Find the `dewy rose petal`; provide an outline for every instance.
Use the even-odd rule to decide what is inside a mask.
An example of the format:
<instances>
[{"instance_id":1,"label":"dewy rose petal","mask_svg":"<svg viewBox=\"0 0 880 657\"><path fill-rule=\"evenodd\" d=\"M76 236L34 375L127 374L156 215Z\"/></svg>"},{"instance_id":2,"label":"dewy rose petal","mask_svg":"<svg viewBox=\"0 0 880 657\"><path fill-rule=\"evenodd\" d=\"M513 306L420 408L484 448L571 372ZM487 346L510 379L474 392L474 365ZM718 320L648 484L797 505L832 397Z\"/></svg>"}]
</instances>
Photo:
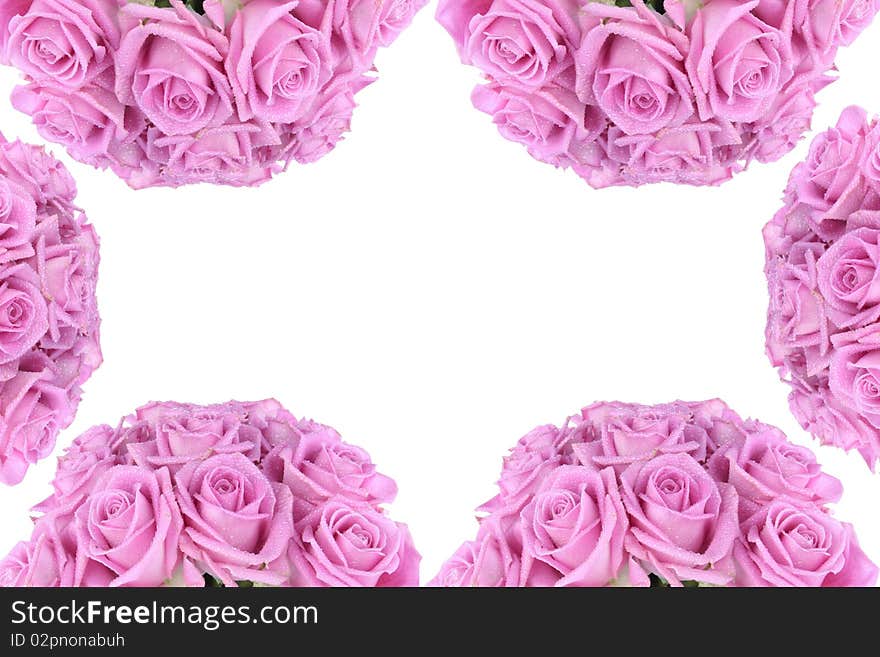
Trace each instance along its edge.
<instances>
[{"instance_id":1,"label":"dewy rose petal","mask_svg":"<svg viewBox=\"0 0 880 657\"><path fill-rule=\"evenodd\" d=\"M875 583L879 570L858 547L853 528L834 519L827 505L841 498L841 482L823 472L810 451L792 444L776 428L741 418L719 400L694 403L676 402L655 406L600 402L567 419L563 427L541 426L522 439L506 460L498 495L480 508L478 538L462 544L431 582L431 586L750 586L767 585L863 586Z\"/></svg>"}]
</instances>

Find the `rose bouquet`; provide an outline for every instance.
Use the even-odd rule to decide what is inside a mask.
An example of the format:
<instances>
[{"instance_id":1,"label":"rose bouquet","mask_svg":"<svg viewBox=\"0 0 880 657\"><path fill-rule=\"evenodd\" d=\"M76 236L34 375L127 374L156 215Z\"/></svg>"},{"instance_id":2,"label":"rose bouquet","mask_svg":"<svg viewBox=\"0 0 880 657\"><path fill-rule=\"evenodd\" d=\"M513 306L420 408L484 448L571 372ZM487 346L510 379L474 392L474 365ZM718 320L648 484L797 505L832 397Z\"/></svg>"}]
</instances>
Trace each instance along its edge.
<instances>
[{"instance_id":1,"label":"rose bouquet","mask_svg":"<svg viewBox=\"0 0 880 657\"><path fill-rule=\"evenodd\" d=\"M806 161L794 168L785 196L785 205L765 227L766 268L770 297L766 335L768 356L792 389L789 400L792 411L803 426L824 443L858 451L873 469L880 454L880 122L853 106L844 112L837 126L815 138Z\"/></svg>"},{"instance_id":2,"label":"rose bouquet","mask_svg":"<svg viewBox=\"0 0 880 657\"><path fill-rule=\"evenodd\" d=\"M826 505L841 498L841 482L823 472L810 451L791 444L779 430L752 420L744 421L717 399L701 403L675 403L653 407L605 402L588 407L561 427L541 426L523 437L505 459L497 496L481 507L480 527L476 540L464 543L430 584L441 586L703 586L872 586L879 570L860 550L852 526L834 519Z\"/></svg>"},{"instance_id":3,"label":"rose bouquet","mask_svg":"<svg viewBox=\"0 0 880 657\"><path fill-rule=\"evenodd\" d=\"M775 161L788 152L810 127L817 92L828 84L838 48L852 43L880 8L880 0L592 0L440 0L438 18L454 39L463 62L478 67L489 80L472 94L476 108L491 115L503 137L524 144L535 159L573 170L593 186L638 185L661 181L699 185L718 184L729 179L751 160Z\"/></svg>"},{"instance_id":4,"label":"rose bouquet","mask_svg":"<svg viewBox=\"0 0 880 657\"><path fill-rule=\"evenodd\" d=\"M38 515L30 541L19 543L0 564L0 586L157 586L162 585L417 586L419 559L406 526L389 519L381 507L396 496L395 482L378 472L365 451L345 443L332 428L307 420L298 420L273 400L203 406L173 403L152 403L139 409L115 428L98 425L80 436L60 459L52 496L35 508Z\"/></svg>"},{"instance_id":5,"label":"rose bouquet","mask_svg":"<svg viewBox=\"0 0 880 657\"><path fill-rule=\"evenodd\" d=\"M52 453L58 432L72 422L81 394L80 387L102 361L99 343L99 318L95 296L99 255L97 236L82 212L74 204L76 187L66 168L42 149L18 142L7 142L0 134L0 483L19 484L30 465Z\"/></svg>"},{"instance_id":6,"label":"rose bouquet","mask_svg":"<svg viewBox=\"0 0 880 657\"><path fill-rule=\"evenodd\" d=\"M356 93L372 81L373 64L378 48L390 45L427 0L68 0L4 0L0 9L0 59L22 70L28 83L12 93L15 107L31 116L38 130L47 140L63 144L74 159L102 168L110 168L135 188L203 182L244 186L262 183L294 161L309 164L329 152L348 130Z\"/></svg>"}]
</instances>

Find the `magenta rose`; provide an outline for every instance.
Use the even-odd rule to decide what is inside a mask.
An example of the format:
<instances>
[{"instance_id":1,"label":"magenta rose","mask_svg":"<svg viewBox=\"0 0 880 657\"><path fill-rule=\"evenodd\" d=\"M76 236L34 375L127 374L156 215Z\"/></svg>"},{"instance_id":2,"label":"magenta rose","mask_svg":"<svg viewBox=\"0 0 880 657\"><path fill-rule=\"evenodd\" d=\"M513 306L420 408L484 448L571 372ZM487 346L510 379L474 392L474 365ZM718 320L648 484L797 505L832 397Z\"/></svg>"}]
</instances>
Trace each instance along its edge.
<instances>
[{"instance_id":1,"label":"magenta rose","mask_svg":"<svg viewBox=\"0 0 880 657\"><path fill-rule=\"evenodd\" d=\"M670 21L637 0L632 7L623 8L598 4L587 4L585 11L596 22L588 31L576 56L578 77L577 88L578 97L587 105L598 105L618 128L628 135L655 133L663 128L682 125L694 112L694 94L684 66L684 59L689 46L687 37Z\"/></svg>"},{"instance_id":2,"label":"magenta rose","mask_svg":"<svg viewBox=\"0 0 880 657\"><path fill-rule=\"evenodd\" d=\"M153 430L151 439L136 441L129 445L129 452L139 465L150 468L167 467L174 473L181 467L192 461L200 461L216 454L243 453L250 461L258 461L260 452L261 436L256 429L242 425L242 416L225 407L194 407L172 403L154 403L138 409L137 419L148 422Z\"/></svg>"},{"instance_id":3,"label":"magenta rose","mask_svg":"<svg viewBox=\"0 0 880 657\"><path fill-rule=\"evenodd\" d=\"M874 586L877 580L878 569L859 548L852 526L841 522L816 507L798 507L786 500L778 500L770 503L750 520L743 529L743 537L737 541L734 551L737 573L736 584L740 586L797 586L801 587Z\"/></svg>"},{"instance_id":4,"label":"magenta rose","mask_svg":"<svg viewBox=\"0 0 880 657\"><path fill-rule=\"evenodd\" d=\"M831 392L846 404L858 412L876 428L880 428L880 328L875 324L864 329L836 335L831 339L835 347L829 370L829 384Z\"/></svg>"},{"instance_id":5,"label":"magenta rose","mask_svg":"<svg viewBox=\"0 0 880 657\"><path fill-rule=\"evenodd\" d=\"M16 109L30 115L40 134L47 140L64 145L76 158L89 163L103 164L114 155L120 144L133 140L135 132L139 132L143 126L143 119L135 108L127 108L119 102L114 92L95 85L89 85L73 92L33 84L16 88L13 92L12 101Z\"/></svg>"},{"instance_id":6,"label":"magenta rose","mask_svg":"<svg viewBox=\"0 0 880 657\"><path fill-rule=\"evenodd\" d=\"M227 586L233 586L236 581L247 581L278 585L288 578L288 569L285 554L293 532L292 495L287 487L269 482L258 467L242 454L235 452L215 455L202 462L191 461L179 471L175 477L178 499L184 518L184 527L180 548L185 555L206 572L218 578Z\"/></svg>"},{"instance_id":7,"label":"magenta rose","mask_svg":"<svg viewBox=\"0 0 880 657\"><path fill-rule=\"evenodd\" d=\"M730 483L737 491L740 502L740 516L750 515L762 504L782 496L809 503L823 504L839 501L843 491L841 481L823 472L812 451L806 448L790 443L780 431L771 427L762 425L759 430L749 434L743 441L727 445L713 455L708 467L710 473L719 481Z\"/></svg>"},{"instance_id":8,"label":"magenta rose","mask_svg":"<svg viewBox=\"0 0 880 657\"><path fill-rule=\"evenodd\" d=\"M30 242L36 223L36 206L33 199L20 187L4 179L0 179L0 264L11 260L31 256L33 252Z\"/></svg>"},{"instance_id":9,"label":"magenta rose","mask_svg":"<svg viewBox=\"0 0 880 657\"><path fill-rule=\"evenodd\" d=\"M39 282L33 269L27 263L10 267L0 273L0 330L0 364L8 363L19 358L34 347L48 330L47 306L39 287Z\"/></svg>"},{"instance_id":10,"label":"magenta rose","mask_svg":"<svg viewBox=\"0 0 880 657\"><path fill-rule=\"evenodd\" d=\"M523 89L537 89L551 82L562 72L573 64L571 41L577 37L578 28L572 20L578 10L576 4L568 0L493 0L485 13L472 19L469 28L469 37L465 47L465 59L478 67L496 81Z\"/></svg>"},{"instance_id":11,"label":"magenta rose","mask_svg":"<svg viewBox=\"0 0 880 657\"><path fill-rule=\"evenodd\" d=\"M226 67L235 97L239 118L244 122L256 116L269 122L289 123L300 117L331 75L328 44L320 32L294 17L291 12L299 3L295 1L280 4L274 0L253 0L238 11L229 31L230 43Z\"/></svg>"},{"instance_id":12,"label":"magenta rose","mask_svg":"<svg viewBox=\"0 0 880 657\"><path fill-rule=\"evenodd\" d=\"M23 358L20 364L21 371L12 378L2 383L0 390L0 463L0 481L12 485L20 482L28 465L48 456L54 447L57 432L72 421L72 411L67 391L56 384L58 374L48 357L39 352L32 352Z\"/></svg>"},{"instance_id":13,"label":"magenta rose","mask_svg":"<svg viewBox=\"0 0 880 657\"><path fill-rule=\"evenodd\" d=\"M110 586L158 586L170 579L180 560L178 545L182 524L169 473L166 468L153 472L134 466L118 465L107 471L83 505L76 512L76 529L78 538L77 571L85 569L89 560L99 563L115 574Z\"/></svg>"},{"instance_id":14,"label":"magenta rose","mask_svg":"<svg viewBox=\"0 0 880 657\"><path fill-rule=\"evenodd\" d=\"M222 125L232 114L232 93L223 67L228 48L227 38L211 26L208 20L183 6L179 0L173 0L171 10L128 3L121 11L127 23L116 60L116 93L122 103L135 105L166 135L194 134L205 128Z\"/></svg>"},{"instance_id":15,"label":"magenta rose","mask_svg":"<svg viewBox=\"0 0 880 657\"><path fill-rule=\"evenodd\" d=\"M86 84L113 65L113 53L118 46L119 30L116 19L119 4L114 0L34 0L24 15L13 17L9 22L9 34L6 46L8 61L35 80L69 89L76 89Z\"/></svg>"},{"instance_id":16,"label":"magenta rose","mask_svg":"<svg viewBox=\"0 0 880 657\"><path fill-rule=\"evenodd\" d=\"M283 483L289 487L294 497L294 517L297 521L319 504L334 496L342 497L353 503L368 503L374 505L392 502L396 495L397 487L393 480L377 471L368 454L358 447L342 442L333 430L306 433L289 444L275 448L263 461L264 472L272 479Z\"/></svg>"},{"instance_id":17,"label":"magenta rose","mask_svg":"<svg viewBox=\"0 0 880 657\"><path fill-rule=\"evenodd\" d=\"M834 243L818 261L817 265L819 290L827 304L836 312L831 316L837 325L843 327L870 324L880 316L880 247L880 229L860 228L847 233Z\"/></svg>"},{"instance_id":18,"label":"magenta rose","mask_svg":"<svg viewBox=\"0 0 880 657\"><path fill-rule=\"evenodd\" d=\"M691 46L686 65L696 96L700 117L704 121L716 117L736 122L751 122L759 120L770 110L780 91L793 75L792 55L788 39L778 30L766 24L751 11L759 5L758 0L743 3L736 0L713 0L700 9L688 30Z\"/></svg>"},{"instance_id":19,"label":"magenta rose","mask_svg":"<svg viewBox=\"0 0 880 657\"><path fill-rule=\"evenodd\" d=\"M556 586L604 586L616 579L624 560L623 546L628 524L613 470L609 468L600 472L583 466L560 466L545 480L536 496L521 512L523 539L523 561L534 559L545 563L563 575Z\"/></svg>"},{"instance_id":20,"label":"magenta rose","mask_svg":"<svg viewBox=\"0 0 880 657\"><path fill-rule=\"evenodd\" d=\"M399 587L404 586L417 586L420 556L414 547L409 531L405 525L393 521L371 507L360 504L353 504L345 498L331 498L299 522L290 553L293 569L291 586Z\"/></svg>"},{"instance_id":21,"label":"magenta rose","mask_svg":"<svg viewBox=\"0 0 880 657\"><path fill-rule=\"evenodd\" d=\"M495 84L475 87L472 98L475 107L491 116L500 133L507 139L524 145L533 157L556 166L568 166L577 156L577 152L585 143L594 142L606 124L605 120L584 106L569 89L556 85L532 92Z\"/></svg>"},{"instance_id":22,"label":"magenta rose","mask_svg":"<svg viewBox=\"0 0 880 657\"><path fill-rule=\"evenodd\" d=\"M738 526L736 490L728 484L716 483L701 465L687 454L665 454L645 463L632 464L621 476L623 502L629 514L631 527L626 544L627 551L640 562L640 566L656 573L674 586L686 580L722 585L731 579L728 564ZM631 577L634 566L630 563Z\"/></svg>"}]
</instances>

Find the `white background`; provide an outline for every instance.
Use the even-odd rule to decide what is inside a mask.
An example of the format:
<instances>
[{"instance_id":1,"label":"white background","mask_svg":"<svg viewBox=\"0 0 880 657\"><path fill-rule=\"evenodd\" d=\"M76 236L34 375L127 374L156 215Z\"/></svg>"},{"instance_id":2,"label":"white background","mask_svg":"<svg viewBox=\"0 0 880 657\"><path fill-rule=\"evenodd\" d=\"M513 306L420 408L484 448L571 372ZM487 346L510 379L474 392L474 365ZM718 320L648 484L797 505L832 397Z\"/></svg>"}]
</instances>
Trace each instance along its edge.
<instances>
[{"instance_id":1,"label":"white background","mask_svg":"<svg viewBox=\"0 0 880 657\"><path fill-rule=\"evenodd\" d=\"M80 200L103 240L99 290L105 363L88 382L75 424L61 435L56 453L90 425L114 422L148 400L208 402L276 397L293 412L333 425L348 441L364 447L401 488L391 514L410 525L423 558L422 578L427 581L459 543L474 536L473 508L492 495L503 453L534 425L556 422L596 399L653 403L721 397L740 413L781 427L792 440L817 448L821 462L846 485L837 516L854 523L863 549L880 563L880 474L872 475L859 456L817 446L787 411L787 391L764 356L763 338L767 300L761 228L777 210L789 171L805 155L808 141L777 165L757 165L720 189L665 186L593 191L574 174L540 164L497 134L488 117L473 110L468 97L478 73L459 64L452 42L433 18L433 2L394 46L379 56L380 80L361 94L352 132L337 150L315 165L296 167L258 190L198 187L133 192L113 176L76 163L54 147L79 182ZM823 131L853 101L880 112L880 20L838 58L841 80L821 93L814 128ZM56 460L51 457L32 469L22 486L0 489L0 553L29 535L28 508L47 495ZM12 110L7 98L18 74L7 68L0 71L0 126L7 137L42 142L26 117Z\"/></svg>"}]
</instances>

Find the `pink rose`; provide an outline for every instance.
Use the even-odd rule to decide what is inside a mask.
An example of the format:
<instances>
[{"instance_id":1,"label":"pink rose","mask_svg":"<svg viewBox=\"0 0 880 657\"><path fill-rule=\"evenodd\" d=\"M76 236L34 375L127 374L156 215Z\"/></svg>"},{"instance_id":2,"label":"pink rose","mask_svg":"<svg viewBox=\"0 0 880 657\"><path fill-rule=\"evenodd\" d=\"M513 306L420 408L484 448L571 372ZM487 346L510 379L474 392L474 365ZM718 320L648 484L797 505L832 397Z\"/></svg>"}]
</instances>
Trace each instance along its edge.
<instances>
[{"instance_id":1,"label":"pink rose","mask_svg":"<svg viewBox=\"0 0 880 657\"><path fill-rule=\"evenodd\" d=\"M767 115L767 119L756 126L757 144L754 157L762 162L773 162L790 152L811 128L813 114L816 107L815 95L812 84L805 84L801 86L792 85L792 89L777 98Z\"/></svg>"},{"instance_id":2,"label":"pink rose","mask_svg":"<svg viewBox=\"0 0 880 657\"><path fill-rule=\"evenodd\" d=\"M38 131L45 139L65 146L77 160L102 165L112 158L122 143L132 141L135 133L143 128L143 119L135 108L127 108L120 103L113 91L94 85L89 85L73 92L33 84L16 88L12 95L12 102L16 109L31 116Z\"/></svg>"},{"instance_id":3,"label":"pink rose","mask_svg":"<svg viewBox=\"0 0 880 657\"><path fill-rule=\"evenodd\" d=\"M377 471L368 454L358 447L342 442L335 430L326 430L303 434L286 445L277 447L264 458L263 465L264 472L272 479L283 483L289 487L294 497L294 517L297 521L319 504L334 496L342 497L353 503L368 503L374 505L392 502L398 492L393 480Z\"/></svg>"},{"instance_id":4,"label":"pink rose","mask_svg":"<svg viewBox=\"0 0 880 657\"><path fill-rule=\"evenodd\" d=\"M316 161L331 151L350 129L351 120L355 105L354 94L368 84L368 80L360 80L353 83L332 83L322 91L307 111L291 128L291 143L290 154L284 157L292 157L301 163L310 163Z\"/></svg>"},{"instance_id":5,"label":"pink rose","mask_svg":"<svg viewBox=\"0 0 880 657\"><path fill-rule=\"evenodd\" d=\"M116 0L34 0L24 15L12 18L9 22L9 35L7 43L7 56L10 62L36 81L71 89L76 89L88 83L113 64L113 53L118 46L119 30L116 20L118 6Z\"/></svg>"},{"instance_id":6,"label":"pink rose","mask_svg":"<svg viewBox=\"0 0 880 657\"><path fill-rule=\"evenodd\" d=\"M152 144L164 153L165 173L169 184L186 184L194 182L204 182L244 186L258 184L269 179L278 168L274 164L257 161L254 151L268 144L273 144L279 140L273 129L267 124L258 125L254 123L232 123L221 126L205 129L195 135L159 136Z\"/></svg>"},{"instance_id":7,"label":"pink rose","mask_svg":"<svg viewBox=\"0 0 880 657\"><path fill-rule=\"evenodd\" d=\"M880 229L860 228L847 233L834 243L817 262L819 289L824 299L836 313L832 317L837 325L845 328L856 324L863 325L873 323L880 315L880 246Z\"/></svg>"},{"instance_id":8,"label":"pink rose","mask_svg":"<svg viewBox=\"0 0 880 657\"><path fill-rule=\"evenodd\" d=\"M870 24L880 8L878 0L801 0L795 4L794 22L801 30L810 47L822 53L826 53L837 47L851 45L855 40Z\"/></svg>"},{"instance_id":9,"label":"pink rose","mask_svg":"<svg viewBox=\"0 0 880 657\"><path fill-rule=\"evenodd\" d=\"M15 545L8 555L0 561L0 587L7 588L23 586L22 582L28 570L28 553L30 544L22 541Z\"/></svg>"},{"instance_id":10,"label":"pink rose","mask_svg":"<svg viewBox=\"0 0 880 657\"><path fill-rule=\"evenodd\" d=\"M716 483L699 463L687 454L665 454L645 463L632 464L621 476L623 502L629 514L631 526L625 549L642 564L630 563L630 572L636 581L648 578L638 575L641 566L656 573L673 585L680 585L683 580L722 585L730 580L728 563L737 531L737 493L731 485Z\"/></svg>"},{"instance_id":11,"label":"pink rose","mask_svg":"<svg viewBox=\"0 0 880 657\"><path fill-rule=\"evenodd\" d=\"M880 194L880 122L875 120L870 130L866 136L866 141L862 158L860 164L861 172L875 193Z\"/></svg>"},{"instance_id":12,"label":"pink rose","mask_svg":"<svg viewBox=\"0 0 880 657\"><path fill-rule=\"evenodd\" d=\"M737 490L740 502L740 517L750 515L762 504L782 496L805 502L822 504L839 501L843 491L841 481L823 472L814 455L809 449L790 443L778 429L760 424L757 431L750 433L743 441L730 444L716 453L709 462L708 470L717 481L729 483Z\"/></svg>"},{"instance_id":13,"label":"pink rose","mask_svg":"<svg viewBox=\"0 0 880 657\"><path fill-rule=\"evenodd\" d=\"M33 250L29 243L36 225L36 208L33 198L28 195L24 189L7 180L0 178L0 263L32 255Z\"/></svg>"},{"instance_id":14,"label":"pink rose","mask_svg":"<svg viewBox=\"0 0 880 657\"><path fill-rule=\"evenodd\" d=\"M127 24L116 60L116 93L122 103L137 105L159 130L168 135L194 134L205 128L222 125L232 114L232 93L224 69L224 62L228 48L228 41L222 33L214 29L206 19L183 6L180 0L172 0L172 10L131 4L121 10Z\"/></svg>"},{"instance_id":15,"label":"pink rose","mask_svg":"<svg viewBox=\"0 0 880 657\"><path fill-rule=\"evenodd\" d=\"M781 32L760 20L751 12L759 5L759 1L741 2L737 0L714 0L701 8L688 30L691 42L691 49L686 62L686 67L695 91L700 118L704 121L716 117L736 122L752 122L761 119L770 109L780 91L793 75L793 65L789 42Z\"/></svg>"},{"instance_id":16,"label":"pink rose","mask_svg":"<svg viewBox=\"0 0 880 657\"><path fill-rule=\"evenodd\" d=\"M619 163L625 180L634 184L650 183L663 181L708 184L718 184L731 178L734 170L718 157L718 148L739 138L729 133L722 125L700 122L692 122L662 131L661 136L645 135L628 136L615 126L610 127L608 133L608 153L611 160Z\"/></svg>"},{"instance_id":17,"label":"pink rose","mask_svg":"<svg viewBox=\"0 0 880 657\"><path fill-rule=\"evenodd\" d=\"M577 37L578 29L573 19L577 11L576 3L568 0L494 0L484 14L475 17L470 21L468 41L465 46L465 59L488 74L495 81L524 89L534 90L551 82L574 63L571 54L574 47L571 43Z\"/></svg>"},{"instance_id":18,"label":"pink rose","mask_svg":"<svg viewBox=\"0 0 880 657\"><path fill-rule=\"evenodd\" d=\"M58 460L58 467L52 483L54 491L54 503L62 506L75 503L92 493L105 473L118 463L112 449L112 441L114 437L114 430L106 425L99 425L90 429L75 439L72 445Z\"/></svg>"},{"instance_id":19,"label":"pink rose","mask_svg":"<svg viewBox=\"0 0 880 657\"><path fill-rule=\"evenodd\" d=\"M75 572L75 546L70 539L67 523L57 522L54 516L50 515L42 518L36 523L33 534L27 543L19 543L10 555L0 562L0 585L16 587L68 587L76 585Z\"/></svg>"},{"instance_id":20,"label":"pink rose","mask_svg":"<svg viewBox=\"0 0 880 657\"><path fill-rule=\"evenodd\" d=\"M221 453L200 462L192 461L182 468L175 477L178 499L184 518L184 529L179 549L203 570L216 577L229 587L242 580L278 585L288 576L285 554L293 532L292 495L287 487L269 482L257 466L240 453Z\"/></svg>"},{"instance_id":21,"label":"pink rose","mask_svg":"<svg viewBox=\"0 0 880 657\"><path fill-rule=\"evenodd\" d=\"M614 406L602 404L597 404L582 411L584 418L595 426L593 434L587 442L577 443L572 446L574 454L582 464L602 468L610 466L621 472L633 462L648 460L661 453L690 453L699 460L705 459L708 438L704 429L690 424L690 414L685 408L665 407Z\"/></svg>"},{"instance_id":22,"label":"pink rose","mask_svg":"<svg viewBox=\"0 0 880 657\"><path fill-rule=\"evenodd\" d=\"M371 507L357 504L353 505L345 498L332 498L314 510L299 523L290 551L293 570L291 586L391 587L417 586L420 556L414 548L410 534L405 525L393 521Z\"/></svg>"},{"instance_id":23,"label":"pink rose","mask_svg":"<svg viewBox=\"0 0 880 657\"><path fill-rule=\"evenodd\" d=\"M115 575L109 586L158 586L170 579L179 562L178 542L183 525L167 468L153 472L134 466L118 465L107 471L83 505L76 512L76 528L78 539L77 572L83 572L89 560L100 563Z\"/></svg>"},{"instance_id":24,"label":"pink rose","mask_svg":"<svg viewBox=\"0 0 880 657\"><path fill-rule=\"evenodd\" d=\"M39 352L31 352L20 361L20 373L2 383L0 390L0 474L0 482L12 485L21 482L28 465L48 456L54 447L58 431L69 424L72 419L72 411L66 390L55 383L58 374L48 357Z\"/></svg>"},{"instance_id":25,"label":"pink rose","mask_svg":"<svg viewBox=\"0 0 880 657\"><path fill-rule=\"evenodd\" d=\"M431 587L518 587L520 562L503 541L498 541L494 534L486 532L479 540L464 542L443 566L440 571L427 586Z\"/></svg>"},{"instance_id":26,"label":"pink rose","mask_svg":"<svg viewBox=\"0 0 880 657\"><path fill-rule=\"evenodd\" d=\"M866 328L833 336L832 341L835 347L829 370L829 384L831 392L845 403L863 415L865 419L875 427L880 428L880 327L873 325Z\"/></svg>"},{"instance_id":27,"label":"pink rose","mask_svg":"<svg viewBox=\"0 0 880 657\"><path fill-rule=\"evenodd\" d=\"M68 170L57 160L41 148L20 142L4 142L0 136L0 171L15 183L25 188L39 205L53 202L70 205L76 195L76 185Z\"/></svg>"},{"instance_id":28,"label":"pink rose","mask_svg":"<svg viewBox=\"0 0 880 657\"><path fill-rule=\"evenodd\" d=\"M436 14L436 19L449 33L453 38L459 51L464 59L464 47L470 34L469 26L472 19L478 15L485 15L492 4L492 0L440 0Z\"/></svg>"},{"instance_id":29,"label":"pink rose","mask_svg":"<svg viewBox=\"0 0 880 657\"><path fill-rule=\"evenodd\" d=\"M221 406L213 407L199 407L173 403L152 403L137 410L137 419L148 423L150 436L128 445L129 452L137 464L149 468L167 467L174 473L188 463L205 459L217 454L243 453L250 461L258 461L260 452L261 438L258 430L244 425L241 410Z\"/></svg>"},{"instance_id":30,"label":"pink rose","mask_svg":"<svg viewBox=\"0 0 880 657\"><path fill-rule=\"evenodd\" d=\"M416 12L425 5L427 0L337 0L327 6L333 8L332 25L334 32L340 34L347 48L359 63L366 64L372 60L378 46L389 46L411 22Z\"/></svg>"},{"instance_id":31,"label":"pink rose","mask_svg":"<svg viewBox=\"0 0 880 657\"><path fill-rule=\"evenodd\" d=\"M32 268L26 264L19 264L0 271L0 364L8 363L19 358L34 347L48 330L47 306L39 287L39 282Z\"/></svg>"},{"instance_id":32,"label":"pink rose","mask_svg":"<svg viewBox=\"0 0 880 657\"><path fill-rule=\"evenodd\" d=\"M684 66L684 59L689 47L688 39L668 18L660 16L640 0L635 0L632 7L623 8L598 4L588 4L585 9L590 19L596 19L596 24L589 29L576 56L578 76L577 89L578 97L588 105L597 104L620 130L629 135L655 133L664 128L682 125L694 112L694 94Z\"/></svg>"},{"instance_id":33,"label":"pink rose","mask_svg":"<svg viewBox=\"0 0 880 657\"><path fill-rule=\"evenodd\" d=\"M772 501L744 526L744 536L737 541L734 551L737 573L736 584L740 586L829 586L872 586L877 582L878 569L859 548L852 526L837 520L815 507L800 508L785 500Z\"/></svg>"},{"instance_id":34,"label":"pink rose","mask_svg":"<svg viewBox=\"0 0 880 657\"><path fill-rule=\"evenodd\" d=\"M623 546L628 524L613 470L609 468L600 472L583 466L560 466L545 480L536 496L521 512L523 535L523 561L535 559L545 563L563 575L556 586L605 586L616 578L624 560Z\"/></svg>"},{"instance_id":35,"label":"pink rose","mask_svg":"<svg viewBox=\"0 0 880 657\"><path fill-rule=\"evenodd\" d=\"M569 166L583 144L594 142L607 123L604 119L584 106L569 89L556 85L532 92L513 87L490 84L477 87L473 93L473 103L477 109L491 115L500 133L509 140L525 145L531 155L540 160L558 166Z\"/></svg>"},{"instance_id":36,"label":"pink rose","mask_svg":"<svg viewBox=\"0 0 880 657\"><path fill-rule=\"evenodd\" d=\"M4 0L0 5L0 64L9 64L7 49L7 44L9 36L9 26L12 19L16 16L23 15L28 9L33 0Z\"/></svg>"},{"instance_id":37,"label":"pink rose","mask_svg":"<svg viewBox=\"0 0 880 657\"><path fill-rule=\"evenodd\" d=\"M245 122L255 116L270 122L289 123L300 117L330 77L330 68L328 43L320 32L294 17L291 12L298 4L297 0L280 4L274 0L253 0L238 11L229 32L230 44L226 67L235 97L240 119Z\"/></svg>"}]
</instances>

